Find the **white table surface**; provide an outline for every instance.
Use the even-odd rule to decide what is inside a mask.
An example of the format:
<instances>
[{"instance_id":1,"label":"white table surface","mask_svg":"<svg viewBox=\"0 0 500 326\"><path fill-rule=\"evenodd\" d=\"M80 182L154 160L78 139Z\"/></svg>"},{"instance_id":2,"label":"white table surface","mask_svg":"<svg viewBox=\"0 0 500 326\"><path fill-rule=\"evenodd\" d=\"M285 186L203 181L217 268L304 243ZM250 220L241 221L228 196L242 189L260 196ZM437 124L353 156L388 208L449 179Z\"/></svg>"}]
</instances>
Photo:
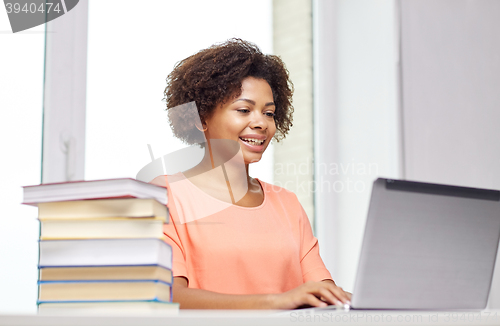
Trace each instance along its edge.
<instances>
[{"instance_id":1,"label":"white table surface","mask_svg":"<svg viewBox=\"0 0 500 326\"><path fill-rule=\"evenodd\" d=\"M119 316L89 315L0 315L0 326L30 326L34 325L59 326L67 325L72 326L95 325L121 326L168 325L208 325L219 326L248 325L255 326L308 325L431 325L500 325L500 311L414 311L334 311L322 311L316 312L296 310L287 312L279 311L220 310L182 310L176 315L164 316L142 315Z\"/></svg>"}]
</instances>

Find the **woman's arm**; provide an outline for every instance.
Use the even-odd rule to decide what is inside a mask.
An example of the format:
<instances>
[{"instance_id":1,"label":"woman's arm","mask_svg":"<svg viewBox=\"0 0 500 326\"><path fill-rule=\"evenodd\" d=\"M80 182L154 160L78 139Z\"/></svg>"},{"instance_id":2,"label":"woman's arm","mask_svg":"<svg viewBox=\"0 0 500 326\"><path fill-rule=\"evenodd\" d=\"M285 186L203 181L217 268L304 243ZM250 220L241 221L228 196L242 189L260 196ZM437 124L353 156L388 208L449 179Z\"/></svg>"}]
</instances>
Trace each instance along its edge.
<instances>
[{"instance_id":1,"label":"woman's arm","mask_svg":"<svg viewBox=\"0 0 500 326\"><path fill-rule=\"evenodd\" d=\"M312 282L307 282L296 288L284 293L278 294L235 295L229 294L223 294L205 290L187 288L187 280L183 277L174 277L173 290L173 301L180 303L181 309L292 309L303 306L322 307L332 304L348 303L349 299L348 295L332 281ZM324 301L320 300L321 297Z\"/></svg>"}]
</instances>

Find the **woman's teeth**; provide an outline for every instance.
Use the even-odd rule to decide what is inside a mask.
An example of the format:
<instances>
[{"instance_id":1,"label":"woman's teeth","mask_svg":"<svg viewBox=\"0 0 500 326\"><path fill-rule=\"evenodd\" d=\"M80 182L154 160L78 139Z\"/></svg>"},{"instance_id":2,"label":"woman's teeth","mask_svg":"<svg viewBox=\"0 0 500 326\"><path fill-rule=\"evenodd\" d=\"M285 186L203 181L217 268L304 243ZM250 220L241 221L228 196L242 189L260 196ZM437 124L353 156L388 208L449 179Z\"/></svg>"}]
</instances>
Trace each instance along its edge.
<instances>
[{"instance_id":1,"label":"woman's teeth","mask_svg":"<svg viewBox=\"0 0 500 326\"><path fill-rule=\"evenodd\" d=\"M252 145L261 145L263 144L265 140L261 140L249 138L243 138L241 137L239 138L246 142Z\"/></svg>"}]
</instances>

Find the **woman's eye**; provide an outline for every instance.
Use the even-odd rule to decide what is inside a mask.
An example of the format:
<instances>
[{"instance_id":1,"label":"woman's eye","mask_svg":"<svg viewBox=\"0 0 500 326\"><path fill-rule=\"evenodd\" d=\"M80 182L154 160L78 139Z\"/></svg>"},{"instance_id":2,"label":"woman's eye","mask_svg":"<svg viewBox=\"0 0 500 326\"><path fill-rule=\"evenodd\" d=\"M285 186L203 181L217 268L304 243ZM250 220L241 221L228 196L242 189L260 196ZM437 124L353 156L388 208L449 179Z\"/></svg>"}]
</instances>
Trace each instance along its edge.
<instances>
[{"instance_id":1,"label":"woman's eye","mask_svg":"<svg viewBox=\"0 0 500 326\"><path fill-rule=\"evenodd\" d=\"M239 109L236 111L243 113L247 113L250 111L247 109Z\"/></svg>"},{"instance_id":2,"label":"woman's eye","mask_svg":"<svg viewBox=\"0 0 500 326\"><path fill-rule=\"evenodd\" d=\"M276 114L272 112L268 112L265 114L269 117L274 117L275 115Z\"/></svg>"}]
</instances>

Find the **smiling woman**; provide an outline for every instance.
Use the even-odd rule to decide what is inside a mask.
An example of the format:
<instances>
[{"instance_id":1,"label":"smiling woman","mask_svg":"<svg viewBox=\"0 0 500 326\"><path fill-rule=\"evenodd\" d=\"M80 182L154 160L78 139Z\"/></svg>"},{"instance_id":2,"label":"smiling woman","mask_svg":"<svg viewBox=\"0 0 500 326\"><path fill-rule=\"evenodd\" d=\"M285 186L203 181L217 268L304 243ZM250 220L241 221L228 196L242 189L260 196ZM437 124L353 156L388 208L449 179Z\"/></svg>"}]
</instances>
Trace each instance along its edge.
<instances>
[{"instance_id":1,"label":"smiling woman","mask_svg":"<svg viewBox=\"0 0 500 326\"><path fill-rule=\"evenodd\" d=\"M183 60L178 63L167 79L167 86L164 93L168 110L169 109L195 100L202 123L220 106L241 98L242 82L246 77L252 77L266 81L273 95L268 99L275 104L274 119L276 126L275 140L279 141L284 138L292 125L293 106L291 105L293 89L287 70L279 57L272 55L263 55L259 49L254 44L237 39L233 39L223 44L215 45ZM192 123L194 117L182 115L180 111L170 110L169 116L174 135L189 144L194 144L194 140L190 138L189 128L194 127Z\"/></svg>"},{"instance_id":2,"label":"smiling woman","mask_svg":"<svg viewBox=\"0 0 500 326\"><path fill-rule=\"evenodd\" d=\"M334 283L319 254L318 241L313 235L309 221L294 193L250 177L248 165L259 161L272 139L279 140L284 138L292 124L292 85L283 62L278 57L264 54L254 45L239 39L232 39L222 44L215 45L178 63L168 78L165 94L173 134L190 144L197 143L191 129L196 128L205 134L205 155L199 164L192 169L169 176L159 176L151 182L168 188L171 223L164 227L166 241L173 247L173 299L181 304L181 308L248 309L291 309L303 306L323 306L348 302L351 297ZM172 110L176 106L195 101L198 111ZM231 158L226 154L238 152Z\"/></svg>"},{"instance_id":3,"label":"smiling woman","mask_svg":"<svg viewBox=\"0 0 500 326\"><path fill-rule=\"evenodd\" d=\"M237 205L248 207L258 206L263 202L264 196L258 183L254 180L248 177L248 164L260 161L263 154L276 132L276 124L274 120L275 114L275 105L273 101L273 93L267 81L253 77L246 77L242 82L241 93L237 98L217 107L209 117L202 123L205 131L206 138L209 145L211 139L228 139L240 143L241 152L245 166L245 175L248 178L241 177L241 179L250 180L249 184L244 184L244 188L239 192L245 192L248 186L250 190L238 201ZM213 147L209 147L213 157ZM203 187L202 183L198 186Z\"/></svg>"},{"instance_id":4,"label":"smiling woman","mask_svg":"<svg viewBox=\"0 0 500 326\"><path fill-rule=\"evenodd\" d=\"M245 164L258 162L276 132L276 125L274 118L276 109L273 98L273 93L270 86L265 80L252 77L247 77L242 81L241 94L236 99L220 106L205 120L204 127L207 139L232 139L243 144L242 149Z\"/></svg>"}]
</instances>

